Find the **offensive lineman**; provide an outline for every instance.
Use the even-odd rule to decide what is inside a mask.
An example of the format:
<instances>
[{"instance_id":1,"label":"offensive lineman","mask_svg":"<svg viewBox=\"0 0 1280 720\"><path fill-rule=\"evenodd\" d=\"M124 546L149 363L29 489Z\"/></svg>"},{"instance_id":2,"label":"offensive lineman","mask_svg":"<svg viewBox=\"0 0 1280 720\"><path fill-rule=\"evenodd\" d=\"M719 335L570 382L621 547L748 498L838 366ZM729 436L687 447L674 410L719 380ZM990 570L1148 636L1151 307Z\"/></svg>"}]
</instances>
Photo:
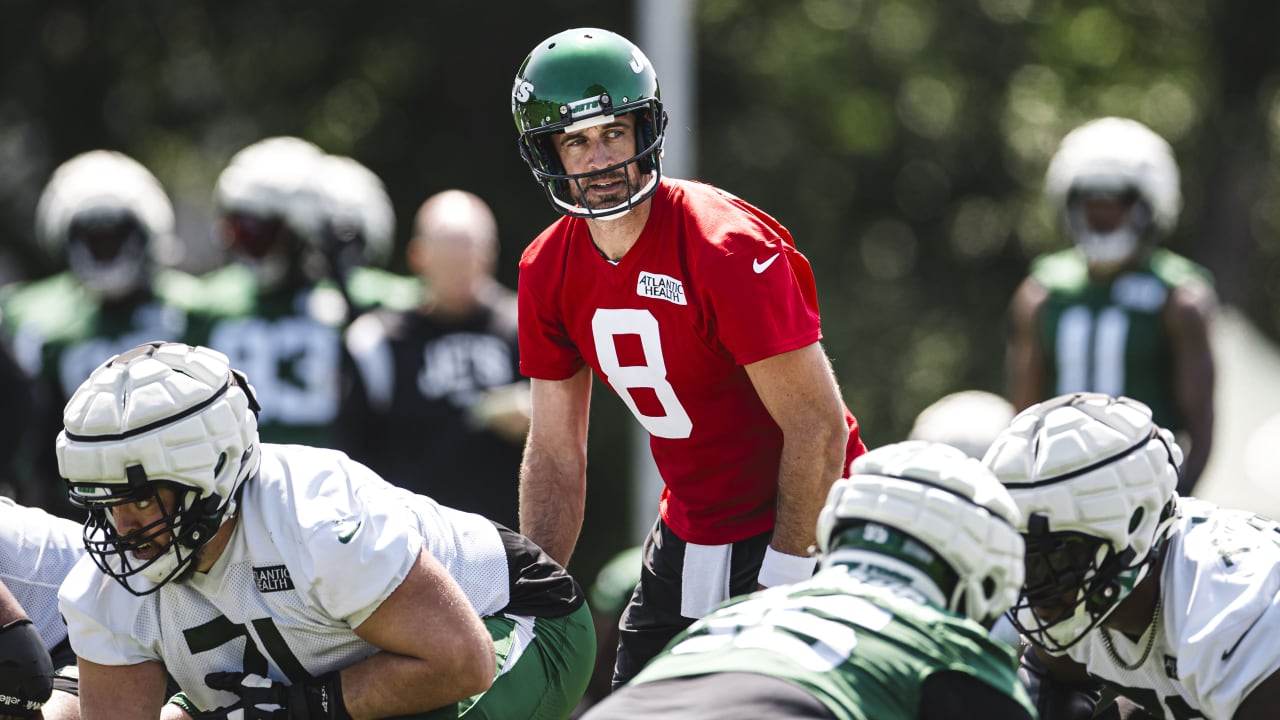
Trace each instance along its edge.
<instances>
[{"instance_id":1,"label":"offensive lineman","mask_svg":"<svg viewBox=\"0 0 1280 720\"><path fill-rule=\"evenodd\" d=\"M139 346L100 365L69 401L57 447L59 466L73 500L90 510L83 537L89 554L69 575L60 592L60 606L81 665L81 704L92 718L158 718L165 700L167 674L184 690L164 708L164 717L218 720L420 717L474 716L565 717L582 696L594 659L594 634L579 584L528 540L480 516L457 511L391 485L337 451L258 443L254 389L225 356L207 348L159 342Z\"/></svg>"}]
</instances>

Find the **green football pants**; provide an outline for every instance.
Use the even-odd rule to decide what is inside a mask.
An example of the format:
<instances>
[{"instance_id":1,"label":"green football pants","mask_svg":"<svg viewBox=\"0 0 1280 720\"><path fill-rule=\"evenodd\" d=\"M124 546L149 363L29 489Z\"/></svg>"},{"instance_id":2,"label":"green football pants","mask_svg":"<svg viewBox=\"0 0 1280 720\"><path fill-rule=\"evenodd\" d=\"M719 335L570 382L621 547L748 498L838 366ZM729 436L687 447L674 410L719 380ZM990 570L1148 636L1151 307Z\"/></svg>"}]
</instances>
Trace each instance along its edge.
<instances>
[{"instance_id":1,"label":"green football pants","mask_svg":"<svg viewBox=\"0 0 1280 720\"><path fill-rule=\"evenodd\" d=\"M594 666L596 644L594 627L589 609L585 603L577 610L565 617L532 619L532 641L527 641L527 631L522 633L516 620L503 616L487 617L484 622L494 642L497 660L497 675L489 690L453 705L410 717L428 720L565 720L584 694Z\"/></svg>"}]
</instances>

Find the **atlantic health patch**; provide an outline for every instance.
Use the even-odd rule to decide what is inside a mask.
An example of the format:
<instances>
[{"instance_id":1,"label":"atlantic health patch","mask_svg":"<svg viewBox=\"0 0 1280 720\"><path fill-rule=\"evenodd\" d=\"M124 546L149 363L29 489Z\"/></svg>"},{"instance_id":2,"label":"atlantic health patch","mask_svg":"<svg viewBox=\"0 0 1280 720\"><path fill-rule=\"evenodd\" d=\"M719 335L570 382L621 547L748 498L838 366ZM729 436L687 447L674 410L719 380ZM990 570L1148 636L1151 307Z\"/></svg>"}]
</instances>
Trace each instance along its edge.
<instances>
[{"instance_id":1,"label":"atlantic health patch","mask_svg":"<svg viewBox=\"0 0 1280 720\"><path fill-rule=\"evenodd\" d=\"M284 564L262 567L253 567L254 579L261 593L265 593L291 590L295 588L288 569Z\"/></svg>"}]
</instances>

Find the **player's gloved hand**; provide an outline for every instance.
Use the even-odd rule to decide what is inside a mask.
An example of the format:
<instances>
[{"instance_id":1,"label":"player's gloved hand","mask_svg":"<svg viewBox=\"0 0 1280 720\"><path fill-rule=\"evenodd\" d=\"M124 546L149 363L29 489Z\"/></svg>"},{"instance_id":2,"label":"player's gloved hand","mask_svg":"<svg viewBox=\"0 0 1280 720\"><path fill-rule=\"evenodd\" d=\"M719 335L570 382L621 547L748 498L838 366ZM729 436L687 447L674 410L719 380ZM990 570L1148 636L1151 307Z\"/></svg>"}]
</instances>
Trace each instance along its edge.
<instances>
[{"instance_id":1,"label":"player's gloved hand","mask_svg":"<svg viewBox=\"0 0 1280 720\"><path fill-rule=\"evenodd\" d=\"M0 716L8 718L42 718L42 707L52 694L54 673L51 659L43 641L29 618L22 617L0 627Z\"/></svg>"},{"instance_id":2,"label":"player's gloved hand","mask_svg":"<svg viewBox=\"0 0 1280 720\"><path fill-rule=\"evenodd\" d=\"M339 674L335 672L291 685L287 685L255 674L242 672L219 672L206 675L205 682L210 688L231 692L239 696L240 702L199 715L197 720L351 720L343 702Z\"/></svg>"},{"instance_id":3,"label":"player's gloved hand","mask_svg":"<svg viewBox=\"0 0 1280 720\"><path fill-rule=\"evenodd\" d=\"M1071 687L1057 680L1045 666L1034 649L1027 647L1021 656L1018 676L1031 698L1041 720L1088 720L1093 717L1100 695L1099 689L1092 687Z\"/></svg>"}]
</instances>

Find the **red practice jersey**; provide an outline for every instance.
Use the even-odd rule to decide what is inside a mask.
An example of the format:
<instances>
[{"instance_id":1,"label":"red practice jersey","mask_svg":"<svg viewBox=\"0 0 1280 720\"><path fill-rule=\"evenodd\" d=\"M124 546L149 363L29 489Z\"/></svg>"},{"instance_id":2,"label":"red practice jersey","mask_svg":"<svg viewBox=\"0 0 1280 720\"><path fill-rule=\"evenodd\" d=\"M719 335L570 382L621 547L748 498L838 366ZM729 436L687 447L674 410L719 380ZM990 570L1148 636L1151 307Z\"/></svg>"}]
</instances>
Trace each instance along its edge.
<instances>
[{"instance_id":1,"label":"red practice jersey","mask_svg":"<svg viewBox=\"0 0 1280 720\"><path fill-rule=\"evenodd\" d=\"M587 364L624 402L650 434L652 453L665 484L660 503L661 517L681 539L702 545L734 542L773 528L783 434L758 397L743 366L815 343L822 339L815 281L809 264L783 226L762 211L720 189L692 181L665 179L654 194L650 216L637 242L615 266L595 249L585 220L563 217L538 236L522 255L519 279L519 333L521 373L532 378L562 381ZM852 415L845 409L850 431L846 463L864 450Z\"/></svg>"}]
</instances>

